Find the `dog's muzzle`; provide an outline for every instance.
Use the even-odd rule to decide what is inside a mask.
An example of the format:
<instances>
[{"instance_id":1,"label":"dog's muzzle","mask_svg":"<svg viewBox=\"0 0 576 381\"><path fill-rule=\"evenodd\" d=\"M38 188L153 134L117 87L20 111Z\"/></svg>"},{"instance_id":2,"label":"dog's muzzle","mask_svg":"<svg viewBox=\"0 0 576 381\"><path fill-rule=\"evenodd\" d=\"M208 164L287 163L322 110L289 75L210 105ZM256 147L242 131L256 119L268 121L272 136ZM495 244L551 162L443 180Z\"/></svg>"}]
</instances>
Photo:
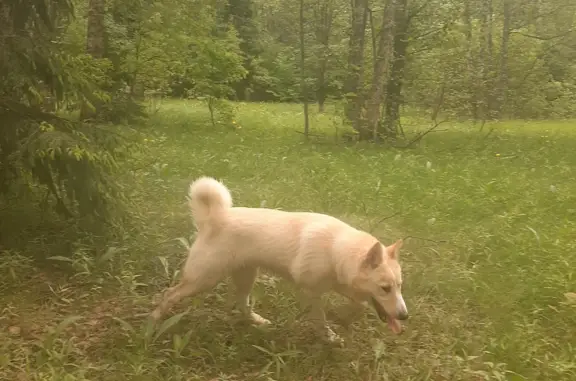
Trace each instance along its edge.
<instances>
[{"instance_id":1,"label":"dog's muzzle","mask_svg":"<svg viewBox=\"0 0 576 381\"><path fill-rule=\"evenodd\" d=\"M403 332L403 328L399 321L400 320L408 320L408 313L404 311L400 313L393 317L389 315L381 305L372 297L372 304L377 314L381 321L387 322L388 327L396 334L399 334Z\"/></svg>"}]
</instances>

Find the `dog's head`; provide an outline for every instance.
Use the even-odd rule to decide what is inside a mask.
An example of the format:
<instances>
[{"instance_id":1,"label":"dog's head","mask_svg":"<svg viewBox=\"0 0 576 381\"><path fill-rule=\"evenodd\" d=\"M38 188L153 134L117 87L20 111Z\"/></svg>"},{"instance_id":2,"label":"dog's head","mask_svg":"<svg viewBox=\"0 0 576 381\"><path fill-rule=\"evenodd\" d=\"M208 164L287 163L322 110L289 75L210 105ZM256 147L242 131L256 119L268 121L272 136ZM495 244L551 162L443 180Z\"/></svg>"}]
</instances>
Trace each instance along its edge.
<instances>
[{"instance_id":1,"label":"dog's head","mask_svg":"<svg viewBox=\"0 0 576 381\"><path fill-rule=\"evenodd\" d=\"M397 334L402 333L402 327L399 321L408 319L408 311L401 292L402 284L402 278L401 267L398 260L399 251L403 244L403 240L399 240L390 246L384 247L380 242L376 242L365 255L361 263L358 275L355 284L358 291L363 294L365 300L370 301L381 320L386 321L391 330Z\"/></svg>"}]
</instances>

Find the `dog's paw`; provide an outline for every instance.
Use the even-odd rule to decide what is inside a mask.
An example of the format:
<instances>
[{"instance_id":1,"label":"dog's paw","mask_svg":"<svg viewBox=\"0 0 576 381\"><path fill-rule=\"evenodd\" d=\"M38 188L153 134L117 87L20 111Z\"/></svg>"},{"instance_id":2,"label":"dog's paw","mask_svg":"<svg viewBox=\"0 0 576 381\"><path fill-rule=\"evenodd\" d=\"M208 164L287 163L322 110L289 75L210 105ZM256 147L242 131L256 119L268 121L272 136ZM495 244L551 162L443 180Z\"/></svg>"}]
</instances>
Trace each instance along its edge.
<instances>
[{"instance_id":1,"label":"dog's paw","mask_svg":"<svg viewBox=\"0 0 576 381\"><path fill-rule=\"evenodd\" d=\"M158 308L148 315L148 317L152 322L156 322L160 321L163 315L163 314Z\"/></svg>"},{"instance_id":2,"label":"dog's paw","mask_svg":"<svg viewBox=\"0 0 576 381\"><path fill-rule=\"evenodd\" d=\"M271 324L271 321L267 319L263 318L263 317L256 313L252 312L250 316L250 319L252 323L259 326L263 326Z\"/></svg>"},{"instance_id":3,"label":"dog's paw","mask_svg":"<svg viewBox=\"0 0 576 381\"><path fill-rule=\"evenodd\" d=\"M325 338L328 343L334 345L342 347L344 346L344 339L342 338L331 329L329 327L325 333Z\"/></svg>"}]
</instances>

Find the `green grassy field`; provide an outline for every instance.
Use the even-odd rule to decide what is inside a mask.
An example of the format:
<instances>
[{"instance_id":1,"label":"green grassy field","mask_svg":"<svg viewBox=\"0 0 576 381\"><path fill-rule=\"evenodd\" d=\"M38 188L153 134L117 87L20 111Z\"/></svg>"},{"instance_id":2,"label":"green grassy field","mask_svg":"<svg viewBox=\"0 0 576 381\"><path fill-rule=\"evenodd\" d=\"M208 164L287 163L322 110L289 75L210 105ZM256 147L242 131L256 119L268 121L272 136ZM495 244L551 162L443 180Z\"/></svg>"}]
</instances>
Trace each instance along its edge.
<instances>
[{"instance_id":1,"label":"green grassy field","mask_svg":"<svg viewBox=\"0 0 576 381\"><path fill-rule=\"evenodd\" d=\"M89 234L69 243L65 238L77 229L24 214L14 214L12 242L22 249L4 252L1 259L0 380L360 380L576 380L576 303L572 295L576 290L576 122L507 122L486 126L482 133L472 126L447 123L412 149L395 149L365 144L335 142L336 120L328 115L312 115L314 137L307 144L301 134L301 108L296 105L239 105L236 129L212 128L207 111L199 103L171 102L164 104L143 130L147 150L122 168L119 178L134 204L135 221L117 227L113 240ZM153 309L153 296L178 278L178 269L194 231L185 200L188 182L201 174L222 178L233 193L236 205L257 206L328 213L372 232L386 244L408 236L403 255L405 296L411 315L405 334L395 338L371 312L350 327L333 326L348 342L342 349L320 343L301 319L293 287L271 276L261 275L255 290L256 310L275 324L265 330L245 325L231 309L225 282L214 292L183 303L160 329L153 330L141 315ZM405 123L408 134L427 127L410 118ZM33 261L29 259L69 255L71 259ZM330 300L334 306L344 301L336 297Z\"/></svg>"}]
</instances>

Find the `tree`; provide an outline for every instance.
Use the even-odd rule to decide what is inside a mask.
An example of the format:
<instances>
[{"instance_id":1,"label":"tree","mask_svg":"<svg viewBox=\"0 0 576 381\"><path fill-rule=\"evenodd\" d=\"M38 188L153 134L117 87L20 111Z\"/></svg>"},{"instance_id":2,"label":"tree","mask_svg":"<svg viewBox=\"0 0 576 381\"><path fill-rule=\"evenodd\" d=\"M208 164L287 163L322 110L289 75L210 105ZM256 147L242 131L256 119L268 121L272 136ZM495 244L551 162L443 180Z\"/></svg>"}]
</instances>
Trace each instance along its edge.
<instances>
[{"instance_id":1,"label":"tree","mask_svg":"<svg viewBox=\"0 0 576 381\"><path fill-rule=\"evenodd\" d=\"M346 116L352 123L355 130L359 132L362 128L362 120L361 122L363 99L362 92L362 88L364 77L364 48L366 28L368 12L368 0L352 0L352 11L351 26L349 42L348 67L348 76L344 85L344 93L347 99Z\"/></svg>"},{"instance_id":2,"label":"tree","mask_svg":"<svg viewBox=\"0 0 576 381\"><path fill-rule=\"evenodd\" d=\"M493 71L493 11L492 0L482 0L480 14L480 32L481 40L480 45L479 72L480 78L477 99L479 99L480 109L480 119L483 121L491 117L491 112L493 103L492 100L493 95L492 88L493 83L492 79Z\"/></svg>"},{"instance_id":3,"label":"tree","mask_svg":"<svg viewBox=\"0 0 576 381\"><path fill-rule=\"evenodd\" d=\"M304 119L304 133L306 138L310 137L309 136L309 118L308 101L308 97L305 70L305 33L304 29L305 21L304 12L305 14L304 0L300 0L299 26L300 34L300 56L301 78L301 87L303 103Z\"/></svg>"},{"instance_id":4,"label":"tree","mask_svg":"<svg viewBox=\"0 0 576 381\"><path fill-rule=\"evenodd\" d=\"M393 59L394 49L393 50L395 16L396 12L396 0L385 0L382 19L382 24L378 34L379 36L376 53L375 51L374 70L370 90L367 96L366 117L368 126L360 130L360 140L367 140L370 135L375 142L381 133L380 128L381 107L384 99L384 84L388 81L390 65ZM389 135L395 136L395 132L391 131L385 131Z\"/></svg>"},{"instance_id":5,"label":"tree","mask_svg":"<svg viewBox=\"0 0 576 381\"><path fill-rule=\"evenodd\" d=\"M500 54L498 70L498 75L495 98L496 102L496 114L501 117L506 108L508 85L508 65L509 43L511 31L512 15L511 0L503 0L502 3L503 8L502 17L503 15L501 37Z\"/></svg>"},{"instance_id":6,"label":"tree","mask_svg":"<svg viewBox=\"0 0 576 381\"><path fill-rule=\"evenodd\" d=\"M394 137L398 135L400 128L400 108L402 101L402 92L409 41L409 31L411 19L415 16L414 14L408 15L407 0L397 0L394 18L395 26L394 30L392 56L392 62L386 86L386 90L384 124L384 131L390 136Z\"/></svg>"},{"instance_id":7,"label":"tree","mask_svg":"<svg viewBox=\"0 0 576 381\"><path fill-rule=\"evenodd\" d=\"M235 84L236 97L241 100L251 100L251 94L254 90L255 82L258 71L262 69L259 66L259 56L262 51L259 39L259 32L254 13L253 8L252 0L228 0L225 22L231 22L237 32L240 42L239 46L244 58L243 66L246 72L246 76Z\"/></svg>"},{"instance_id":8,"label":"tree","mask_svg":"<svg viewBox=\"0 0 576 381\"><path fill-rule=\"evenodd\" d=\"M105 46L106 34L104 22L106 6L105 0L89 0L89 5L87 25L86 44L86 52L95 59L103 59L105 56ZM83 102L83 106L81 110L81 119L87 119L95 115L95 109L94 105L96 101L95 97L89 97L93 99L87 99Z\"/></svg>"},{"instance_id":9,"label":"tree","mask_svg":"<svg viewBox=\"0 0 576 381\"><path fill-rule=\"evenodd\" d=\"M327 75L328 63L330 52L330 40L332 29L334 14L334 0L317 0L314 8L315 24L315 34L316 40L319 45L318 53L318 57L316 87L316 97L318 104L318 109L320 113L324 112L324 105L327 99L328 87Z\"/></svg>"},{"instance_id":10,"label":"tree","mask_svg":"<svg viewBox=\"0 0 576 381\"><path fill-rule=\"evenodd\" d=\"M89 6L87 24L87 51L93 58L104 58L106 46L105 48L106 31L104 23L106 7L105 0L89 0Z\"/></svg>"},{"instance_id":11,"label":"tree","mask_svg":"<svg viewBox=\"0 0 576 381\"><path fill-rule=\"evenodd\" d=\"M109 67L106 61L96 60L85 54L70 54L62 42L62 31L72 15L72 7L68 1L34 0L32 6L15 2L2 2L0 16L3 27L0 31L0 44L2 51L0 62L0 115L3 125L0 135L0 194L5 196L23 185L27 188L33 184L40 185L55 202L56 210L67 217L86 215L105 217L118 208L123 198L121 190L112 178L118 159L129 153L129 147L121 136L100 126L83 124L57 115L47 110L53 108L57 110L65 104L74 104L93 94L101 94L100 85L106 81L106 74Z\"/></svg>"}]
</instances>

